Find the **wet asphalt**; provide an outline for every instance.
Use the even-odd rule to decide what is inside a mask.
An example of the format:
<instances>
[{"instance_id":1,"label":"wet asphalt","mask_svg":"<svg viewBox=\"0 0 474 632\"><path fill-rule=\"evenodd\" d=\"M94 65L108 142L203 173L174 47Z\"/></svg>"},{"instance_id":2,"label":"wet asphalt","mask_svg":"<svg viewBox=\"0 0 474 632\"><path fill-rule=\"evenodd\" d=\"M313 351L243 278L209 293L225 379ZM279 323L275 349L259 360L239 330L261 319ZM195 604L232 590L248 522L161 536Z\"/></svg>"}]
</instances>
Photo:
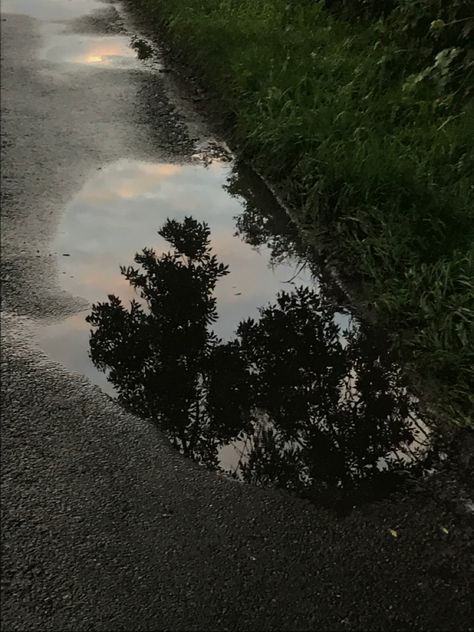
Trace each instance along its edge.
<instances>
[{"instance_id":1,"label":"wet asphalt","mask_svg":"<svg viewBox=\"0 0 474 632\"><path fill-rule=\"evenodd\" d=\"M155 427L126 413L83 377L71 374L44 355L35 343L35 328L85 308L83 299L69 296L60 288L52 242L64 206L91 175L107 164L124 157L148 160L186 161L194 149L162 76L134 69L83 69L79 71L40 59L43 34L38 20L8 13L2 17L2 529L2 629L6 631L119 630L473 630L471 561L468 556L470 528L430 487L357 511L343 521L287 494L240 485L208 472L175 452ZM102 21L82 19L80 28L110 28L113 8L108 6Z\"/></svg>"}]
</instances>

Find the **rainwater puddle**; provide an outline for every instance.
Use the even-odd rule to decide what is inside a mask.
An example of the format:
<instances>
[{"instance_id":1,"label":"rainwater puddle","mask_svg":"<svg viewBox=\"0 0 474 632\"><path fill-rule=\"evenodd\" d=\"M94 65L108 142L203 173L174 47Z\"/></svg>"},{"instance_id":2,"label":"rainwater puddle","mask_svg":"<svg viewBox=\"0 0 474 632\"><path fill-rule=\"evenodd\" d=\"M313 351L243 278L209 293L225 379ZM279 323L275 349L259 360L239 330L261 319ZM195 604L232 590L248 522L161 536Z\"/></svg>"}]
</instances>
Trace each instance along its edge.
<instances>
[{"instance_id":1,"label":"rainwater puddle","mask_svg":"<svg viewBox=\"0 0 474 632\"><path fill-rule=\"evenodd\" d=\"M195 161L184 165L123 160L98 170L65 210L54 246L62 286L71 294L89 301L90 309L39 331L39 343L46 352L70 370L85 375L134 414L153 420L183 454L212 469L243 482L282 488L326 505L354 504L383 495L398 484L400 475L421 460L424 449L420 415L381 334L356 320L344 309L326 275L305 263L308 259L294 227L266 189L228 161L197 156ZM3 0L2 11L28 14L42 20L43 47L41 57L68 72L88 68L154 70L160 62L151 42L122 34L123 22L113 3L94 0ZM135 253L143 253L132 269L119 270L133 264Z\"/></svg>"},{"instance_id":2,"label":"rainwater puddle","mask_svg":"<svg viewBox=\"0 0 474 632\"><path fill-rule=\"evenodd\" d=\"M182 220L187 214L208 223L211 229L213 248L219 259L229 265L230 273L218 282L216 293L219 317L214 329L218 336L229 339L242 319L257 316L259 306L271 300L280 289L298 284L313 284L311 273L295 261L270 267L270 249L264 245L256 249L236 235L236 219L243 211L242 198L229 195L224 188L232 171L230 163L215 161L209 164L202 163L183 165L124 160L99 170L65 210L54 246L59 258L59 272L61 284L67 291L92 303L106 299L112 292L128 302L137 295L120 273L120 266L132 264L134 255L145 247L155 248L158 253L169 250L168 244L157 232L168 217ZM40 342L45 350L71 370L86 375L108 393L113 395L114 389L103 374L96 369L87 356L90 326L85 321L86 314L78 314L43 330ZM340 314L341 323L348 318Z\"/></svg>"},{"instance_id":3,"label":"rainwater puddle","mask_svg":"<svg viewBox=\"0 0 474 632\"><path fill-rule=\"evenodd\" d=\"M168 217L181 220L190 215L210 225L213 250L218 258L229 266L230 273L218 282L216 291L219 319L214 328L219 337L230 338L242 318L258 315L257 307L271 300L280 289L289 288L297 284L313 284L311 273L301 268L297 261L287 261L273 267L269 265L270 251L265 245L256 250L236 234L236 219L243 212L243 203L239 198L229 195L224 187L232 171L230 163L215 161L207 165L200 163L184 165L123 160L97 171L97 176L87 183L65 211L55 244L55 250L60 256L60 271L63 285L71 294L85 298L92 303L103 299L112 291L127 301L134 297L134 291L120 273L120 266L132 263L134 254L146 247L154 248L157 253L169 251L169 244L157 233Z\"/></svg>"},{"instance_id":4,"label":"rainwater puddle","mask_svg":"<svg viewBox=\"0 0 474 632\"><path fill-rule=\"evenodd\" d=\"M40 59L55 63L70 64L74 67L86 67L124 69L139 69L143 71L160 68L154 48L146 40L133 38L120 33L121 17L112 3L98 0L6 0L2 4L2 13L15 13L24 14L41 20L41 27L44 45L39 55ZM114 25L119 32L110 32Z\"/></svg>"},{"instance_id":5,"label":"rainwater puddle","mask_svg":"<svg viewBox=\"0 0 474 632\"><path fill-rule=\"evenodd\" d=\"M122 35L102 35L96 36L77 34L52 34L47 39L47 44L41 53L41 58L51 62L80 64L88 66L120 68L124 69L142 67L135 52L130 46L130 38Z\"/></svg>"},{"instance_id":6,"label":"rainwater puddle","mask_svg":"<svg viewBox=\"0 0 474 632\"><path fill-rule=\"evenodd\" d=\"M65 210L55 244L62 284L70 293L87 299L95 307L88 323L85 319L91 310L43 329L39 342L46 352L71 370L84 374L136 414L153 419L182 453L209 467L247 483L284 488L318 502L333 503L350 497L350 504L385 492L407 466L406 447L414 455L419 417L414 402L380 335L355 321L326 290L328 284L305 266L292 224L270 197L248 185L243 175L228 162L218 160L181 165L124 160L100 169ZM149 249L126 279L119 265L129 266L144 247Z\"/></svg>"}]
</instances>

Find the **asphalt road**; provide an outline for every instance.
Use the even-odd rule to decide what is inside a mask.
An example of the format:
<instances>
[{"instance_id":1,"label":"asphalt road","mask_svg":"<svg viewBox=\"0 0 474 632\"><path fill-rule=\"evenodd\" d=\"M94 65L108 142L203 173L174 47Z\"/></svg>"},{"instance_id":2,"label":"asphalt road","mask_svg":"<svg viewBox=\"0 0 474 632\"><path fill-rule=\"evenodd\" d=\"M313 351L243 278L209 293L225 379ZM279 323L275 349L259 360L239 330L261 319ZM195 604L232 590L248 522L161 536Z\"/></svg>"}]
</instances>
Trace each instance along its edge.
<instances>
[{"instance_id":1,"label":"asphalt road","mask_svg":"<svg viewBox=\"0 0 474 632\"><path fill-rule=\"evenodd\" d=\"M425 487L393 501L380 503L340 521L295 497L236 484L206 471L175 453L155 427L128 415L84 378L69 374L35 346L35 324L70 314L84 305L59 289L51 244L63 207L97 168L120 158L186 160L193 148L161 77L132 68L74 72L40 57L45 30L36 19L10 14L2 16L2 279L3 283L2 346L2 629L6 631L119 630L474 630L469 553L469 526L440 497ZM100 33L110 23L104 14L104 22L82 20L80 28Z\"/></svg>"}]
</instances>

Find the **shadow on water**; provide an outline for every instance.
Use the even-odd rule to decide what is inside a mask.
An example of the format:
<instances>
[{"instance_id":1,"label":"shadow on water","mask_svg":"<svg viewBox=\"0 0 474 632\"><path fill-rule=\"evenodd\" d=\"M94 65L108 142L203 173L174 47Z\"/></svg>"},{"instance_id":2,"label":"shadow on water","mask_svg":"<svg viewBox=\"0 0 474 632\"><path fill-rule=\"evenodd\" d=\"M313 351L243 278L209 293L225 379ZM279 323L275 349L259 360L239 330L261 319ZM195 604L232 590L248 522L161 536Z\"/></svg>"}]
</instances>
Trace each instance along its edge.
<instances>
[{"instance_id":1,"label":"shadow on water","mask_svg":"<svg viewBox=\"0 0 474 632\"><path fill-rule=\"evenodd\" d=\"M169 243L167 249L146 248L134 256L135 265L122 266L121 274L137 295L128 304L112 293L105 302L96 302L86 320L91 326L90 355L95 366L105 373L115 389L120 403L134 413L153 420L184 455L244 482L282 488L345 512L356 504L382 496L397 487L403 475L418 467L426 452L421 415L381 335L343 313L339 305L323 291L322 283L295 285L279 290L273 300L259 308L257 317L240 319L234 334L223 339L213 331L218 317L215 291L219 280L229 275L229 267L213 253L209 225L190 216L181 220L167 219L158 234ZM247 191L245 209L236 219L238 234L254 246L269 246L274 261L290 256L304 261L304 250L285 214L262 213L260 201ZM245 184L234 171L227 186L229 193L241 196Z\"/></svg>"}]
</instances>

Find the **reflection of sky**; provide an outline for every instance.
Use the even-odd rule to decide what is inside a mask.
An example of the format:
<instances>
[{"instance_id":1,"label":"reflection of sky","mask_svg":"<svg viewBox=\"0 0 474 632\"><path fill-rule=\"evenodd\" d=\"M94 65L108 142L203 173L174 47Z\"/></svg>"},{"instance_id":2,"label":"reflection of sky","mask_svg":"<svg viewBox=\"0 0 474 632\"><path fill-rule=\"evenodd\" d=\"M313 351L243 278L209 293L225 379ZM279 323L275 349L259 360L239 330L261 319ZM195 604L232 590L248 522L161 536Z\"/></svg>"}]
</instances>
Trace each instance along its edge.
<instances>
[{"instance_id":1,"label":"reflection of sky","mask_svg":"<svg viewBox=\"0 0 474 632\"><path fill-rule=\"evenodd\" d=\"M106 300L108 294L115 293L127 302L136 295L120 273L119 266L132 264L134 254L145 246L154 247L158 253L168 250L170 246L156 233L168 217L181 219L188 214L210 225L213 246L218 258L230 266L230 274L219 281L217 291L219 319L214 329L223 338L231 337L239 321L250 316L258 316L257 307L274 300L276 292L289 285L285 282L293 277L297 268L296 264L281 265L272 270L268 265L269 253L266 247L257 252L235 235L235 216L244 210L239 199L230 197L223 188L230 170L228 165L216 163L206 167L200 164L182 166L170 164L154 164L123 160L97 172L65 210L53 249L58 253L60 278L64 287L74 295L86 298L90 303ZM71 370L86 375L104 390L112 394L113 390L103 374L95 369L88 357L89 326L84 319L88 312L82 312L57 324L43 328L39 333L39 343L50 355ZM300 273L298 281L309 283L309 274L304 279Z\"/></svg>"},{"instance_id":2,"label":"reflection of sky","mask_svg":"<svg viewBox=\"0 0 474 632\"><path fill-rule=\"evenodd\" d=\"M46 48L42 52L42 57L48 61L81 64L90 66L124 68L139 66L139 62L134 51L129 45L129 38L122 35L95 36L74 34L59 34L48 37Z\"/></svg>"},{"instance_id":3,"label":"reflection of sky","mask_svg":"<svg viewBox=\"0 0 474 632\"><path fill-rule=\"evenodd\" d=\"M102 2L95 0L1 0L1 9L2 13L9 13L24 14L36 18L46 20L63 20L75 18L89 13L93 10L103 6Z\"/></svg>"},{"instance_id":4,"label":"reflection of sky","mask_svg":"<svg viewBox=\"0 0 474 632\"><path fill-rule=\"evenodd\" d=\"M210 224L213 248L219 259L230 266L230 274L219 281L217 292L219 320L215 328L218 334L225 337L231 336L241 318L257 315L257 307L273 300L277 291L289 286L286 282L293 277L297 268L296 264L283 264L273 269L268 267L269 254L265 247L258 252L234 235L235 225L234 217L243 210L239 200L229 196L223 188L230 169L227 165L215 163L206 168L200 164L183 166L122 161L101 171L87 184L66 210L54 248L59 254L68 253L70 257L60 257L62 277L68 291L92 302L105 299L108 293L116 293L127 300L134 295L128 284L120 275L119 266L132 263L133 255L146 246L155 248L158 252L168 250L168 244L156 234L168 217L182 219L187 214ZM304 282L300 274L298 282Z\"/></svg>"},{"instance_id":5,"label":"reflection of sky","mask_svg":"<svg viewBox=\"0 0 474 632\"><path fill-rule=\"evenodd\" d=\"M88 356L90 327L85 320L88 311L78 313L56 325L43 327L38 336L40 345L50 356L72 371L86 376L108 394L114 396L115 392L114 388L104 373L95 368Z\"/></svg>"}]
</instances>

